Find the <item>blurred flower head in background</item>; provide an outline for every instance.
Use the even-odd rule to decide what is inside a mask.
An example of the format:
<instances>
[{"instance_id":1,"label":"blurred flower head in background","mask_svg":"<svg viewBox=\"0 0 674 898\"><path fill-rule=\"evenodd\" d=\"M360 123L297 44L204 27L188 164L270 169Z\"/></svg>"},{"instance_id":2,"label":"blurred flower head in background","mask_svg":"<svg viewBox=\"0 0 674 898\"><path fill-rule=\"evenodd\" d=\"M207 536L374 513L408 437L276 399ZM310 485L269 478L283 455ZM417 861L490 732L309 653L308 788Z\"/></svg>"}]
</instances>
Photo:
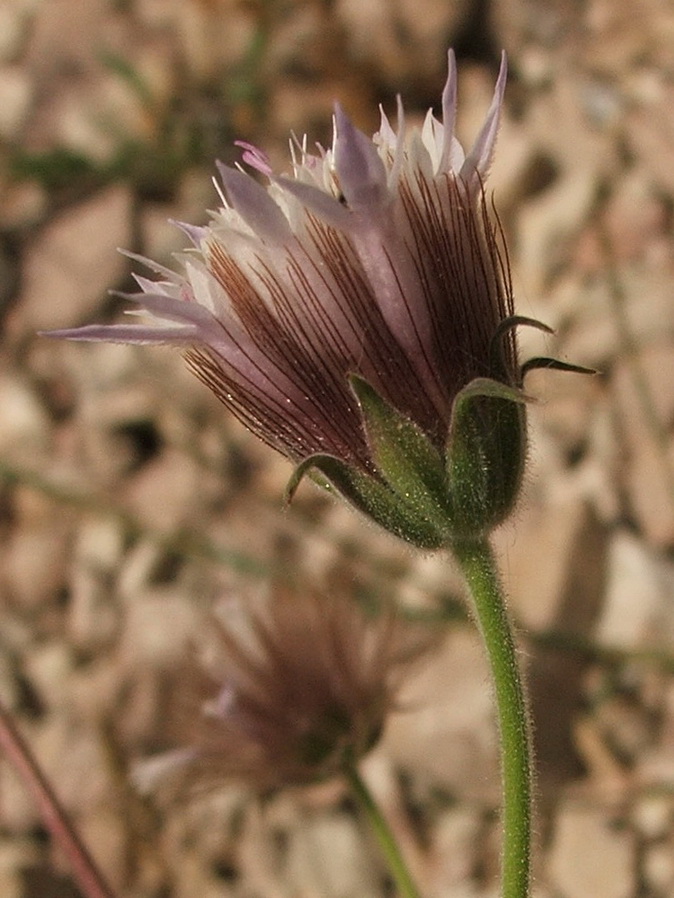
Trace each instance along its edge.
<instances>
[{"instance_id":1,"label":"blurred flower head in background","mask_svg":"<svg viewBox=\"0 0 674 898\"><path fill-rule=\"evenodd\" d=\"M204 660L205 675L197 691L207 699L191 708L195 719L187 721L193 744L139 764L136 780L143 789L197 790L215 787L235 778L259 789L314 783L344 772L374 746L382 732L387 714L396 707L396 695L411 665L435 644L427 629L411 628L388 610L370 619L352 599L276 590L241 621L228 605L215 621L210 656Z\"/></svg>"},{"instance_id":2,"label":"blurred flower head in background","mask_svg":"<svg viewBox=\"0 0 674 898\"><path fill-rule=\"evenodd\" d=\"M268 182L266 187L242 169L219 165L221 206L206 227L182 226L194 245L180 256L182 274L143 259L155 278L136 277L142 292L131 296L147 323L89 326L54 333L71 339L177 344L186 348L190 367L253 432L297 464L289 495L306 473L328 488L335 488L383 527L417 545L432 549L465 532L484 532L506 517L518 494L524 460L525 426L514 330L516 325L507 260L497 219L493 215L483 189L493 155L506 80L504 55L490 108L472 149L466 154L454 133L457 101L456 64L450 50L448 78L442 96L442 122L429 111L421 128L408 130L400 101L396 134L383 112L379 131L372 139L356 129L338 105L335 112L333 146L310 151L306 141L291 140L292 176L277 176L260 150L243 143L243 163Z\"/></svg>"}]
</instances>

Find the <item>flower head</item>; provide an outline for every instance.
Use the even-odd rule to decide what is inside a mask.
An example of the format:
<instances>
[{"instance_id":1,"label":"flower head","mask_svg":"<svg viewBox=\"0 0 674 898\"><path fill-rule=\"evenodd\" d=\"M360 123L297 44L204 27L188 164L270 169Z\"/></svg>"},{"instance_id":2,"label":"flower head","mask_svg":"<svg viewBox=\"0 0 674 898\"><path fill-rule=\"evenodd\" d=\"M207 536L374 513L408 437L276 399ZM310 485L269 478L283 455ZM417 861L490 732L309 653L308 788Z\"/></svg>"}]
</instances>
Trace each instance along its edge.
<instances>
[{"instance_id":1,"label":"flower head","mask_svg":"<svg viewBox=\"0 0 674 898\"><path fill-rule=\"evenodd\" d=\"M263 152L243 143L243 163L255 173L219 165L221 205L205 228L181 224L193 245L179 257L182 271L177 273L144 259L155 278L136 277L142 292L128 297L149 319L148 323L90 326L54 333L71 339L177 344L185 348L189 366L250 429L296 464L288 495L306 473L328 488L335 488L387 529L420 546L437 547L459 534L488 531L510 511L519 490L524 459L525 427L514 327L530 320L516 317L499 225L483 192L496 141L506 77L505 56L487 116L471 150L466 154L454 133L456 110L456 65L450 50L448 77L442 97L442 123L429 110L422 128L408 130L399 101L397 133L382 112L380 131L371 139L355 128L339 106L335 109L333 146L310 151L305 141L291 141L292 175L274 175Z\"/></svg>"},{"instance_id":2,"label":"flower head","mask_svg":"<svg viewBox=\"0 0 674 898\"><path fill-rule=\"evenodd\" d=\"M200 691L208 696L191 727L193 745L146 762L139 768L140 785L203 789L233 778L242 779L261 789L315 782L343 773L374 745L381 734L387 713L394 707L396 692L411 662L430 645L428 635L411 634L391 612L367 619L355 602L343 598L277 590L252 618L252 627L239 631L217 619L208 681Z\"/></svg>"}]
</instances>

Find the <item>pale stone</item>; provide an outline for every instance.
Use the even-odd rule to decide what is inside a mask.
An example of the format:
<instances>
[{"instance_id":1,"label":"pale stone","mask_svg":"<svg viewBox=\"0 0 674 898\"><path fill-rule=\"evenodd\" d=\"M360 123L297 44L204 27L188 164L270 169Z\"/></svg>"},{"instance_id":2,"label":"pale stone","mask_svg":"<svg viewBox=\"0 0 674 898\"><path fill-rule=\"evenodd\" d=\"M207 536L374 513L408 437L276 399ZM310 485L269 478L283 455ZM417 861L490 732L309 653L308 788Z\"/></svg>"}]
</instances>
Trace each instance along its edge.
<instances>
[{"instance_id":1,"label":"pale stone","mask_svg":"<svg viewBox=\"0 0 674 898\"><path fill-rule=\"evenodd\" d=\"M201 898L222 898L223 894L222 882L216 882L212 872L205 868L200 857L195 853L194 848L181 846L177 857L171 859L173 879L173 888L176 895L182 896L197 895Z\"/></svg>"},{"instance_id":2,"label":"pale stone","mask_svg":"<svg viewBox=\"0 0 674 898\"><path fill-rule=\"evenodd\" d=\"M26 834L38 821L38 814L24 784L12 764L2 756L0 760L0 790L2 794L2 811L3 827L12 834ZM20 721L14 721L19 727L23 737L31 739L32 732ZM34 753L37 754L31 742Z\"/></svg>"},{"instance_id":3,"label":"pale stone","mask_svg":"<svg viewBox=\"0 0 674 898\"><path fill-rule=\"evenodd\" d=\"M86 567L108 574L115 571L122 558L124 550L124 536L123 529L120 523L114 520L93 517L88 520L84 520L78 532L75 548L75 555L79 563Z\"/></svg>"},{"instance_id":4,"label":"pale stone","mask_svg":"<svg viewBox=\"0 0 674 898\"><path fill-rule=\"evenodd\" d=\"M16 59L21 49L28 31L30 15L30 7L35 4L35 0L13 0L0 5L0 61L11 61Z\"/></svg>"},{"instance_id":5,"label":"pale stone","mask_svg":"<svg viewBox=\"0 0 674 898\"><path fill-rule=\"evenodd\" d=\"M647 849L644 860L644 873L646 881L652 889L662 895L671 895L674 890L674 846L669 842L651 846Z\"/></svg>"},{"instance_id":6,"label":"pale stone","mask_svg":"<svg viewBox=\"0 0 674 898\"><path fill-rule=\"evenodd\" d=\"M643 97L644 102L636 102L627 110L623 124L629 149L638 157L647 159L652 174L659 186L669 195L674 188L674 175L668 161L668 157L674 138L674 126L672 125L670 112L674 98L674 92L671 85L650 81L641 83L651 94L649 98Z\"/></svg>"},{"instance_id":7,"label":"pale stone","mask_svg":"<svg viewBox=\"0 0 674 898\"><path fill-rule=\"evenodd\" d=\"M3 185L2 194L2 203L0 207L0 227L8 231L20 231L37 225L43 221L47 213L48 201L47 194L44 188L34 180Z\"/></svg>"},{"instance_id":8,"label":"pale stone","mask_svg":"<svg viewBox=\"0 0 674 898\"><path fill-rule=\"evenodd\" d=\"M43 704L50 712L67 708L70 702L71 677L74 665L74 661L71 650L65 643L57 642L51 642L32 648L25 662L25 667L31 683Z\"/></svg>"},{"instance_id":9,"label":"pale stone","mask_svg":"<svg viewBox=\"0 0 674 898\"><path fill-rule=\"evenodd\" d=\"M68 812L79 811L99 802L111 790L111 783L106 771L106 756L98 736L74 726L70 715L63 709L46 717L38 724L17 718L15 722L47 779L57 790L59 799ZM32 795L9 763L0 763L0 790L2 794L3 825L13 832L27 832L39 822L39 812Z\"/></svg>"},{"instance_id":10,"label":"pale stone","mask_svg":"<svg viewBox=\"0 0 674 898\"><path fill-rule=\"evenodd\" d=\"M78 387L78 420L83 453L88 467L100 483L107 484L113 489L133 471L142 469L146 463L155 463L162 443L159 416L161 399L155 386L149 378L141 378L137 367L138 357L129 357L116 353L108 354L107 350L121 347L100 344L82 351L82 346L76 347L83 357L78 376L82 378ZM137 425L147 428L147 433L152 442L149 446L137 441L134 435ZM86 367L90 373L87 379Z\"/></svg>"},{"instance_id":11,"label":"pale stone","mask_svg":"<svg viewBox=\"0 0 674 898\"><path fill-rule=\"evenodd\" d=\"M391 7L387 0L371 0L367 3L360 0L338 0L336 7L337 16L347 31L350 44L359 58L367 59L370 64L374 64L392 78L398 76L414 63L416 77L422 72L428 75L438 68L438 60L442 60L447 48L446 36L457 25L467 8L466 0L456 0L450 4L438 3L433 0L403 0L397 5L395 16L391 16ZM439 79L446 77L446 71L440 69L438 73Z\"/></svg>"},{"instance_id":12,"label":"pale stone","mask_svg":"<svg viewBox=\"0 0 674 898\"><path fill-rule=\"evenodd\" d=\"M633 507L640 524L650 542L662 547L668 547L674 544L674 503L667 484L671 477L671 472L674 467L674 447L668 448L666 461L650 439L646 435L643 441L632 450L626 481Z\"/></svg>"},{"instance_id":13,"label":"pale stone","mask_svg":"<svg viewBox=\"0 0 674 898\"><path fill-rule=\"evenodd\" d=\"M112 73L76 86L54 97L48 113L40 117L45 133L39 135L43 141L49 138L89 162L104 168L114 161L120 150L120 133L127 134L130 140L142 141L150 138L148 120L137 92Z\"/></svg>"},{"instance_id":14,"label":"pale stone","mask_svg":"<svg viewBox=\"0 0 674 898\"><path fill-rule=\"evenodd\" d=\"M198 619L193 602L187 597L164 590L155 589L152 593L136 599L128 604L122 646L122 651L135 667L148 663L154 666L174 663L184 656L186 647L198 629Z\"/></svg>"},{"instance_id":15,"label":"pale stone","mask_svg":"<svg viewBox=\"0 0 674 898\"><path fill-rule=\"evenodd\" d=\"M569 375L553 370L540 369L532 371L526 378L526 391L541 403L530 407L529 413L531 457L545 464L554 454L571 456L578 447L583 448L589 443L593 422L599 408L605 401L604 389L599 378L589 376ZM586 363L589 359L570 354L566 346L557 346L547 341L534 347L521 345L521 357L546 356L560 357L568 361ZM547 436L550 443L539 448L540 430ZM559 461L561 466L566 467L566 460L563 456Z\"/></svg>"},{"instance_id":16,"label":"pale stone","mask_svg":"<svg viewBox=\"0 0 674 898\"><path fill-rule=\"evenodd\" d=\"M184 233L175 225L175 221L168 218L166 205L162 204L148 205L142 211L140 221L140 227L143 238L143 246L148 257L159 262L170 266L174 254L184 250L187 244L187 239ZM145 274L144 266L134 262L134 271ZM190 216L185 215L185 220L190 220Z\"/></svg>"},{"instance_id":17,"label":"pale stone","mask_svg":"<svg viewBox=\"0 0 674 898\"><path fill-rule=\"evenodd\" d=\"M107 801L98 805L92 806L87 813L78 817L77 824L78 832L90 852L104 879L119 894L123 894L126 882L128 857L130 844L133 834L120 808Z\"/></svg>"},{"instance_id":18,"label":"pale stone","mask_svg":"<svg viewBox=\"0 0 674 898\"><path fill-rule=\"evenodd\" d=\"M177 4L176 33L185 61L194 78L205 80L218 77L225 59L233 62L243 58L255 37L253 17L237 14L238 10L236 0L219 0L218 4L184 3ZM282 21L293 15L294 11L292 6L287 9Z\"/></svg>"},{"instance_id":19,"label":"pale stone","mask_svg":"<svg viewBox=\"0 0 674 898\"><path fill-rule=\"evenodd\" d=\"M165 531L183 525L189 518L190 512L197 508L200 495L200 487L203 477L197 464L182 453L172 450L166 450L157 458L143 467L138 473L129 486L128 497L130 507L136 511L145 524ZM170 489L165 488L170 483Z\"/></svg>"},{"instance_id":20,"label":"pale stone","mask_svg":"<svg viewBox=\"0 0 674 898\"><path fill-rule=\"evenodd\" d=\"M24 280L20 301L10 318L13 328L28 331L74 326L82 323L92 316L105 296L107 290L119 280L128 264L117 251L118 247L131 245L130 225L132 196L128 186L117 184L97 193L94 197L67 209L47 225L27 251L24 267Z\"/></svg>"},{"instance_id":21,"label":"pale stone","mask_svg":"<svg viewBox=\"0 0 674 898\"><path fill-rule=\"evenodd\" d=\"M481 645L475 632L466 629L451 632L441 648L413 677L402 690L399 702L401 712L391 716L385 734L385 749L394 763L413 770L417 775L465 797L479 797L498 800L498 772L496 733L488 674Z\"/></svg>"},{"instance_id":22,"label":"pale stone","mask_svg":"<svg viewBox=\"0 0 674 898\"><path fill-rule=\"evenodd\" d=\"M616 696L601 703L595 714L595 719L605 741L609 745L615 756L624 759L638 760L641 755L652 746L652 721L648 720L643 708L635 706L632 702Z\"/></svg>"},{"instance_id":23,"label":"pale stone","mask_svg":"<svg viewBox=\"0 0 674 898\"><path fill-rule=\"evenodd\" d=\"M54 784L58 784L59 798L69 812L88 813L90 808L97 806L113 794L116 784L109 767L110 757L105 748L101 734L78 726L74 716L64 712L49 717L35 732L31 745L45 773Z\"/></svg>"},{"instance_id":24,"label":"pale stone","mask_svg":"<svg viewBox=\"0 0 674 898\"><path fill-rule=\"evenodd\" d=\"M507 594L512 608L527 629L542 630L552 627L560 614L560 606L563 601L571 567L576 562L579 543L589 525L587 509L581 497L569 495L549 498L544 504L524 501L513 526L507 526L495 534Z\"/></svg>"},{"instance_id":25,"label":"pale stone","mask_svg":"<svg viewBox=\"0 0 674 898\"><path fill-rule=\"evenodd\" d=\"M594 718L588 715L573 720L573 747L582 760L584 769L587 773L587 779L596 784L603 794L615 796L620 794L626 789L626 777L625 770L607 744L606 735Z\"/></svg>"},{"instance_id":26,"label":"pale stone","mask_svg":"<svg viewBox=\"0 0 674 898\"><path fill-rule=\"evenodd\" d=\"M671 597L658 564L643 542L627 531L618 531L612 538L609 549L608 579L605 598L596 631L596 638L600 643L610 646L632 648L641 644L650 636L660 623L664 609Z\"/></svg>"},{"instance_id":27,"label":"pale stone","mask_svg":"<svg viewBox=\"0 0 674 898\"><path fill-rule=\"evenodd\" d=\"M670 733L666 730L663 736L661 745L648 752L644 752L638 761L637 771L640 784L647 788L656 790L662 788L662 784L671 782L674 778L674 753ZM671 725L672 721L666 721Z\"/></svg>"},{"instance_id":28,"label":"pale stone","mask_svg":"<svg viewBox=\"0 0 674 898\"><path fill-rule=\"evenodd\" d=\"M50 0L46 3L40 1L36 5L36 13L31 31L28 53L28 64L40 73L44 73L53 78L62 66L69 65L79 71L85 66L90 68L95 58L96 51L108 20L106 15L108 3L104 0Z\"/></svg>"},{"instance_id":29,"label":"pale stone","mask_svg":"<svg viewBox=\"0 0 674 898\"><path fill-rule=\"evenodd\" d=\"M665 434L674 416L674 350L665 343L643 349L634 361L627 360L618 363L612 381L628 454L626 482L632 507L649 541L660 546L671 546L674 542L674 444L665 436L666 446L664 452L659 444L660 436L655 432L645 401L652 403L654 415ZM636 387L634 377L638 372L643 376L648 396L646 401ZM653 313L648 319L657 321L660 328L667 325L659 313Z\"/></svg>"},{"instance_id":30,"label":"pale stone","mask_svg":"<svg viewBox=\"0 0 674 898\"><path fill-rule=\"evenodd\" d=\"M124 531L119 522L107 519L91 519L80 528L75 549L76 560L70 582L70 601L68 611L68 631L74 643L81 648L100 649L115 636L119 623L119 609L111 595L124 552Z\"/></svg>"},{"instance_id":31,"label":"pale stone","mask_svg":"<svg viewBox=\"0 0 674 898\"><path fill-rule=\"evenodd\" d=\"M630 898L634 895L635 849L633 837L629 832L612 826L610 817L603 810L578 806L567 806L561 808L557 815L549 865L550 880L565 898Z\"/></svg>"},{"instance_id":32,"label":"pale stone","mask_svg":"<svg viewBox=\"0 0 674 898\"><path fill-rule=\"evenodd\" d=\"M419 46L420 53L441 55L446 46L446 35L456 28L467 8L466 0L462 0L449 4L438 3L433 0L400 0L397 10L398 27L405 30L405 34ZM391 20L390 12L384 0L379 0L387 14L387 19ZM371 2L361 4L362 8L376 5ZM489 102L490 97L487 93L484 98ZM470 99L464 105L471 107ZM485 73L485 80L492 79Z\"/></svg>"},{"instance_id":33,"label":"pale stone","mask_svg":"<svg viewBox=\"0 0 674 898\"><path fill-rule=\"evenodd\" d=\"M2 427L0 427L0 451L3 455L18 453L23 460L28 454L47 449L50 439L50 424L48 415L32 389L20 377L4 371L0 376L0 408L2 408Z\"/></svg>"},{"instance_id":34,"label":"pale stone","mask_svg":"<svg viewBox=\"0 0 674 898\"><path fill-rule=\"evenodd\" d=\"M343 898L372 898L379 894L377 869L368 850L368 844L356 827L352 818L345 813L335 813L328 815L315 815L293 832L288 852L288 879L298 893L339 895Z\"/></svg>"},{"instance_id":35,"label":"pale stone","mask_svg":"<svg viewBox=\"0 0 674 898\"><path fill-rule=\"evenodd\" d=\"M536 165L536 146L529 135L507 117L506 109L499 130L499 145L505 145L509 150L505 153L496 153L489 174L489 182L498 200L499 217L508 222L513 212L513 205L519 206L523 192L526 192L533 165ZM478 117L486 106L474 107L474 115L470 126L472 130L468 136L474 136L479 128ZM526 329L520 329L519 334L524 334Z\"/></svg>"},{"instance_id":36,"label":"pale stone","mask_svg":"<svg viewBox=\"0 0 674 898\"><path fill-rule=\"evenodd\" d=\"M117 579L116 586L116 592L124 601L134 601L137 596L143 594L146 590L148 583L162 556L162 550L155 542L148 540L141 540L127 553Z\"/></svg>"},{"instance_id":37,"label":"pale stone","mask_svg":"<svg viewBox=\"0 0 674 898\"><path fill-rule=\"evenodd\" d=\"M11 141L22 125L28 112L32 96L32 86L30 80L25 71L17 67L6 67L0 69L0 138Z\"/></svg>"},{"instance_id":38,"label":"pale stone","mask_svg":"<svg viewBox=\"0 0 674 898\"><path fill-rule=\"evenodd\" d=\"M20 702L19 686L17 682L14 668L15 660L13 656L16 652L4 651L0 656L0 700L10 710ZM8 626L9 622L6 615L3 624L3 637L7 646L11 646L15 649L14 643L17 641L15 635L12 631L15 627ZM24 641L19 638L19 642Z\"/></svg>"},{"instance_id":39,"label":"pale stone","mask_svg":"<svg viewBox=\"0 0 674 898\"><path fill-rule=\"evenodd\" d=\"M455 888L472 889L470 880L474 872L480 846L479 839L483 824L479 812L469 807L456 807L443 812L433 824L430 863L432 871L432 894L454 894Z\"/></svg>"},{"instance_id":40,"label":"pale stone","mask_svg":"<svg viewBox=\"0 0 674 898\"><path fill-rule=\"evenodd\" d=\"M518 238L520 249L518 255L518 274L522 280L524 293L535 296L545 292L545 285L551 271L559 265L562 257L588 213L595 199L597 186L597 173L589 167L584 170L574 166L570 171L558 179L553 186L527 203L518 218Z\"/></svg>"},{"instance_id":41,"label":"pale stone","mask_svg":"<svg viewBox=\"0 0 674 898\"><path fill-rule=\"evenodd\" d=\"M624 260L634 260L634 266L622 266L619 273L626 289L626 307L631 327L641 334L644 328L650 328L653 334L662 322L651 318L644 310L652 307L654 292L667 321L672 319L671 303L667 304L664 297L669 279L663 269L669 266L670 259L669 246L670 233L667 200L654 186L651 173L643 163L624 175L622 182L617 184L608 209L606 226L610 234L612 249L616 262ZM638 281L646 281L650 289L640 290ZM603 261L599 252L597 262L600 269ZM641 265L641 260L648 260L649 266Z\"/></svg>"},{"instance_id":42,"label":"pale stone","mask_svg":"<svg viewBox=\"0 0 674 898\"><path fill-rule=\"evenodd\" d=\"M646 838L652 840L664 837L669 829L671 822L671 798L664 795L644 795L637 799L634 809L633 816L635 825Z\"/></svg>"},{"instance_id":43,"label":"pale stone","mask_svg":"<svg viewBox=\"0 0 674 898\"><path fill-rule=\"evenodd\" d=\"M642 348L633 363L628 359L618 361L612 382L620 409L624 417L623 424L631 438L635 440L644 436L644 426L649 427L643 396L635 385L635 373L642 373L648 392L648 401L652 404L655 415L665 430L674 417L674 349L667 343L662 342ZM669 284L665 285L665 295L670 301L667 306L668 316L664 317L665 310L658 306L649 308L647 320L651 330L644 333L643 337L661 335L663 327L674 324L674 315L671 308L671 296L666 290ZM644 303L641 299L642 291L649 298L653 293L652 284L640 282L639 303L635 299L634 310L642 323L644 318Z\"/></svg>"},{"instance_id":44,"label":"pale stone","mask_svg":"<svg viewBox=\"0 0 674 898\"><path fill-rule=\"evenodd\" d=\"M567 274L550 293L551 310L546 316L546 322L554 327L558 319L568 316L569 323L564 336L563 356L571 362L602 370L606 367L606 360L614 357L618 338L615 317L609 298L607 287L604 281L585 283L575 274Z\"/></svg>"},{"instance_id":45,"label":"pale stone","mask_svg":"<svg viewBox=\"0 0 674 898\"><path fill-rule=\"evenodd\" d=\"M121 668L118 657L108 654L98 660L76 668L72 673L70 679L70 709L82 720L96 728L109 722L113 713L119 713L119 709L124 700L125 691L128 687L128 681Z\"/></svg>"},{"instance_id":46,"label":"pale stone","mask_svg":"<svg viewBox=\"0 0 674 898\"><path fill-rule=\"evenodd\" d=\"M24 839L10 839L1 838L0 843L0 894L5 898L24 898L24 894L22 871L23 869L39 862L39 853L34 844Z\"/></svg>"},{"instance_id":47,"label":"pale stone","mask_svg":"<svg viewBox=\"0 0 674 898\"><path fill-rule=\"evenodd\" d=\"M671 760L674 762L674 684L670 682L666 685L664 700L662 703L663 719L662 728L662 741L663 745L672 755Z\"/></svg>"},{"instance_id":48,"label":"pale stone","mask_svg":"<svg viewBox=\"0 0 674 898\"><path fill-rule=\"evenodd\" d=\"M62 528L41 527L16 530L7 544L2 578L12 599L25 608L36 608L45 603L51 603L58 599L65 580L68 560L67 532Z\"/></svg>"}]
</instances>

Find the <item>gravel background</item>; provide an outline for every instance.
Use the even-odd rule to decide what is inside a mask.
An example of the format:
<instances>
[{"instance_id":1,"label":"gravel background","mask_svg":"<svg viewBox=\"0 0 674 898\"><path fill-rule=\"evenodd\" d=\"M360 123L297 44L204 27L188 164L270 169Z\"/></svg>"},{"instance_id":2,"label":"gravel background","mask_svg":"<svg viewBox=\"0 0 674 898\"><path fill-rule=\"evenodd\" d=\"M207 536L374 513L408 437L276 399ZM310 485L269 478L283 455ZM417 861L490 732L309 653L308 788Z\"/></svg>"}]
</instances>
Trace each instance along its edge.
<instances>
[{"instance_id":1,"label":"gravel background","mask_svg":"<svg viewBox=\"0 0 674 898\"><path fill-rule=\"evenodd\" d=\"M601 370L598 378L534 371L526 385L541 401L531 409L532 448L525 495L514 521L496 535L527 662L537 738L539 807L536 898L667 898L674 893L674 270L674 10L667 0L472 0L6 0L0 7L0 416L0 690L120 897L366 898L393 894L375 848L340 783L259 800L238 785L187 803L142 797L131 784L129 767L178 739L187 739L180 710L185 653L217 596L249 596L273 571L292 571L298 581L395 597L413 610L453 618L437 657L409 683L404 712L391 718L384 740L363 766L429 898L484 898L497 895L499 784L489 685L478 640L454 607L461 583L437 557L418 558L307 484L287 513L280 506L289 466L237 426L169 349L61 344L36 337L37 329L116 319L124 305L106 291L130 287L129 263L115 249L122 246L167 263L184 242L168 218L200 223L215 200L212 159L233 160L235 138L258 143L285 169L289 130L327 141L333 99L337 97L364 130L375 131L379 101L391 112L400 91L412 116L439 101L447 46L455 46L460 64L460 133L473 137L488 105L501 46L508 50L511 72L492 185L508 236L519 312L553 324L556 338L523 332L522 355L551 354ZM5 764L0 767L0 893L7 898L63 898L77 894L20 784Z\"/></svg>"}]
</instances>

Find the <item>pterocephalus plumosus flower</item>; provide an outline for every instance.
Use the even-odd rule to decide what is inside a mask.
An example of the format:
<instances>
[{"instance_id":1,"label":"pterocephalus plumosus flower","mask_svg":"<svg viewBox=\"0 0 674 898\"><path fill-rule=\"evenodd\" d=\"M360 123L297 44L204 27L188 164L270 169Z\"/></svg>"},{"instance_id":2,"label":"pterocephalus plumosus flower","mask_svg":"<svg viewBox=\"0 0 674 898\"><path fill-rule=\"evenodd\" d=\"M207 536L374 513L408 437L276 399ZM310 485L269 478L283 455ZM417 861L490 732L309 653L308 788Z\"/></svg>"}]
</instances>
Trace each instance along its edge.
<instances>
[{"instance_id":1,"label":"pterocephalus plumosus flower","mask_svg":"<svg viewBox=\"0 0 674 898\"><path fill-rule=\"evenodd\" d=\"M514 328L536 322L514 315L509 270L498 222L483 191L495 145L506 78L504 55L490 109L472 148L466 154L454 133L457 102L456 65L450 50L448 78L442 96L442 123L429 111L421 129L408 130L399 100L397 134L382 111L380 131L371 139L355 128L339 105L335 110L333 147L310 152L305 141L291 140L292 175L275 175L262 151L243 143L243 162L255 175L219 164L221 205L205 227L182 225L194 245L179 256L181 274L142 258L155 277L135 277L142 291L128 297L148 319L147 323L85 326L52 334L76 340L179 344L193 370L251 430L297 465L287 493L291 495L306 472L327 488L334 488L388 530L421 547L436 548L463 534L485 534L508 514L518 496L525 456L524 369L552 361L539 358L519 367Z\"/></svg>"},{"instance_id":2,"label":"pterocephalus plumosus flower","mask_svg":"<svg viewBox=\"0 0 674 898\"><path fill-rule=\"evenodd\" d=\"M354 601L343 597L275 588L267 598L247 603L250 617L238 622L229 605L222 608L211 631L211 645L203 660L203 679L197 691L207 698L189 721L192 744L139 765L138 780L143 787L183 791L210 789L235 778L260 790L318 782L348 772L379 740L388 713L396 709L396 697L411 664L434 644L427 631L404 624L389 608L375 618L368 618Z\"/></svg>"}]
</instances>

